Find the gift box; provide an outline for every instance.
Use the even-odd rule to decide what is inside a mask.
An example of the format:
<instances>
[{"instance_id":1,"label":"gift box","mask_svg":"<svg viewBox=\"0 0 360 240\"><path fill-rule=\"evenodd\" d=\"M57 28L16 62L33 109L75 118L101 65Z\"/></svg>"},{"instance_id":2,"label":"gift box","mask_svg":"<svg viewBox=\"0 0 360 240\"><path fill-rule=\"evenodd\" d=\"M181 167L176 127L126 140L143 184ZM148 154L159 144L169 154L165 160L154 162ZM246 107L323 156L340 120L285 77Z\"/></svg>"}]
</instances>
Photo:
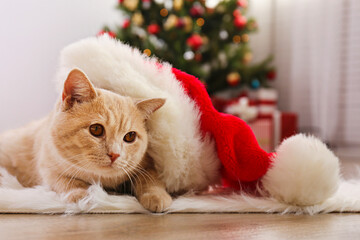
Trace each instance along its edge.
<instances>
[{"instance_id":1,"label":"gift box","mask_svg":"<svg viewBox=\"0 0 360 240\"><path fill-rule=\"evenodd\" d=\"M286 138L290 137L298 132L298 117L296 113L275 111L271 116L260 116L256 119L248 123L252 129L257 139L259 144L265 151L270 152L274 151L279 144Z\"/></svg>"}]
</instances>

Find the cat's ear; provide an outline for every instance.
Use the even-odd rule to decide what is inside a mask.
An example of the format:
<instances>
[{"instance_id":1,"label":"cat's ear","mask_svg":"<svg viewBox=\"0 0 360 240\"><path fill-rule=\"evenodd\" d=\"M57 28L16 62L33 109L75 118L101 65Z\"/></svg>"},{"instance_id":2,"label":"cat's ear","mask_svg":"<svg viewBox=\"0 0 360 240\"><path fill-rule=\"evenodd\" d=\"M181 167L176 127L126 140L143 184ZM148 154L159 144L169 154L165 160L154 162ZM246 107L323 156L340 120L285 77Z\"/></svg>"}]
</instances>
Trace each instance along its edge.
<instances>
[{"instance_id":1,"label":"cat's ear","mask_svg":"<svg viewBox=\"0 0 360 240\"><path fill-rule=\"evenodd\" d=\"M138 101L136 103L137 108L142 112L146 120L147 119L148 119L150 115L164 105L166 100L162 98L151 98L153 99L149 99Z\"/></svg>"},{"instance_id":2,"label":"cat's ear","mask_svg":"<svg viewBox=\"0 0 360 240\"><path fill-rule=\"evenodd\" d=\"M68 75L68 76L64 84L64 87L62 95L62 99L64 103L70 107L75 103L73 102L80 102L78 103L89 101L96 97L97 95L95 90L93 86L86 76L81 70L77 69L73 69Z\"/></svg>"}]
</instances>

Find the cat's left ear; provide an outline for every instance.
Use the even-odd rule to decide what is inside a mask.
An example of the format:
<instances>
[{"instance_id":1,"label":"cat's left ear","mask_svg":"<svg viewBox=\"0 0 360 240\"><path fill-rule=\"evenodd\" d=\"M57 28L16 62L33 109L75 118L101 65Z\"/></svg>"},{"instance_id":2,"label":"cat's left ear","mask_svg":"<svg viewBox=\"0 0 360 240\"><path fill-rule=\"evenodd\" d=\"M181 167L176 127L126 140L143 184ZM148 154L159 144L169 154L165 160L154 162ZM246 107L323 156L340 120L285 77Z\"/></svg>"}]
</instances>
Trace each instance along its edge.
<instances>
[{"instance_id":1,"label":"cat's left ear","mask_svg":"<svg viewBox=\"0 0 360 240\"><path fill-rule=\"evenodd\" d=\"M76 102L80 103L89 101L93 99L97 96L96 92L92 84L81 70L77 69L73 69L69 74L64 84L64 87L62 95L62 99L64 103L70 107Z\"/></svg>"},{"instance_id":2,"label":"cat's left ear","mask_svg":"<svg viewBox=\"0 0 360 240\"><path fill-rule=\"evenodd\" d=\"M153 112L154 112L164 105L166 100L162 98L154 98L150 99L142 100L135 103L138 109L142 112L146 120L147 119L148 119Z\"/></svg>"}]
</instances>

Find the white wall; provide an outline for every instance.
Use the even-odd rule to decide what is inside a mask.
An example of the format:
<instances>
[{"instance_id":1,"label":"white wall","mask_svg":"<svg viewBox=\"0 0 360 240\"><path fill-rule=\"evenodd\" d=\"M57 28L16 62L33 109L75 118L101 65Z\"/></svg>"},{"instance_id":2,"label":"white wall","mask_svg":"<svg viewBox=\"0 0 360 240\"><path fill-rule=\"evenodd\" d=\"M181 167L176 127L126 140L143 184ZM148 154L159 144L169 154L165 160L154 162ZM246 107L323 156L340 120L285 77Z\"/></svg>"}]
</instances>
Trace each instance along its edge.
<instances>
[{"instance_id":1,"label":"white wall","mask_svg":"<svg viewBox=\"0 0 360 240\"><path fill-rule=\"evenodd\" d=\"M11 1L0 0L0 132L6 129L18 127L32 120L36 120L51 111L57 97L52 79L55 74L59 52L63 47L70 43L85 37L93 36L102 28L103 24L109 24L113 26L121 21L119 11L115 10L117 0L21 0Z\"/></svg>"}]
</instances>

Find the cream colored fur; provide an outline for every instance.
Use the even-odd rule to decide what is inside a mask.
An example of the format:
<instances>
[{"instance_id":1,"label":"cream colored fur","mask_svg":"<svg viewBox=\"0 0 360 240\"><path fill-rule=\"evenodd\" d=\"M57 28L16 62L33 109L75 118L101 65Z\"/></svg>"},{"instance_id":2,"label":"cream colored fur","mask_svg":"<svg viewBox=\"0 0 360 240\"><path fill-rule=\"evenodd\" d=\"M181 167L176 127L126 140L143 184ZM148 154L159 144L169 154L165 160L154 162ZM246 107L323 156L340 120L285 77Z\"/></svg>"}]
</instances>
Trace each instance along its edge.
<instances>
[{"instance_id":1,"label":"cream colored fur","mask_svg":"<svg viewBox=\"0 0 360 240\"><path fill-rule=\"evenodd\" d=\"M149 135L149 154L154 159L156 168L168 191L173 192L186 191L192 189L203 189L210 184L219 181L220 173L219 174L220 162L217 156L213 140L207 137L203 140L199 128L199 113L194 103L184 92L182 87L171 72L171 65L164 63L159 67L156 59L148 58L135 49L107 37L103 36L98 38L89 38L70 45L63 50L61 54L59 71L56 78L60 90L67 73L74 68L80 68L86 73L96 87L107 89L119 94L137 98L149 98L160 97L166 99L166 104L154 114L148 123Z\"/></svg>"},{"instance_id":2,"label":"cream colored fur","mask_svg":"<svg viewBox=\"0 0 360 240\"><path fill-rule=\"evenodd\" d=\"M95 89L84 73L77 69L73 69L67 76L60 99L51 113L44 119L17 130L11 130L0 136L0 166L5 168L18 179L21 184L26 187L33 187L37 185L47 186L59 194L65 194L68 202L77 202L88 195L87 189L94 183L98 183L105 188L115 189L127 180L131 181L133 190L140 203L147 209L160 213L170 206L172 199L166 191L164 183L160 181L152 160L147 154L148 138L145 122L149 119L151 114L165 104L165 99L156 98L136 101L129 97L125 97L103 89Z\"/></svg>"}]
</instances>

